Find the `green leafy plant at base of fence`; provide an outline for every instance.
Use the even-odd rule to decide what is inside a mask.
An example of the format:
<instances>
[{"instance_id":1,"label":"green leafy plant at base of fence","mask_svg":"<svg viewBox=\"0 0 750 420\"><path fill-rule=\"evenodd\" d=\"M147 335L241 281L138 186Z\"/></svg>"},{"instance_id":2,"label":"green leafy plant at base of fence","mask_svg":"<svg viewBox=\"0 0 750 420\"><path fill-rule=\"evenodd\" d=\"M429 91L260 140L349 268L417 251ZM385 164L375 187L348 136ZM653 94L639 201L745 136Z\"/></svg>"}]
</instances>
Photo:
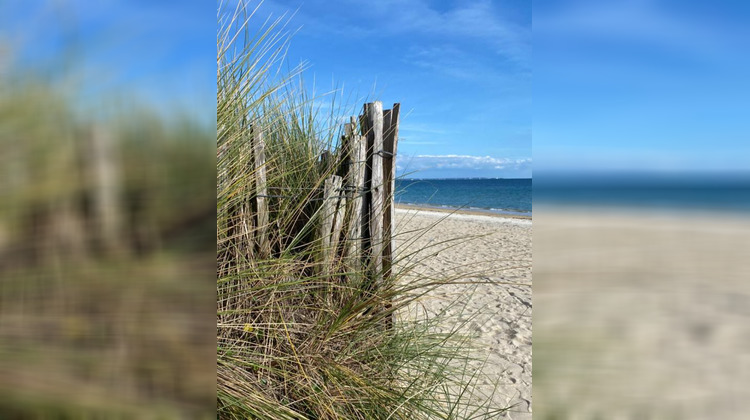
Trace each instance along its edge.
<instances>
[{"instance_id":1,"label":"green leafy plant at base of fence","mask_svg":"<svg viewBox=\"0 0 750 420\"><path fill-rule=\"evenodd\" d=\"M235 10L219 6L217 149L218 180L217 185L217 400L219 419L453 419L494 418L505 409L491 406L474 395L478 372L469 367L470 341L459 333L461 325L445 333L436 332L444 314L430 317L400 318L388 329L385 320L405 311L423 295L453 279L420 278L403 281L417 261L397 264L393 277L372 288L372 268L345 258L336 258L332 267L326 265L319 233L320 215L320 190L326 178L337 170L336 160L321 162L321 152L331 150L340 157L336 140L341 133L335 117L321 115L301 86L292 86L291 77L272 77L283 56L289 39L281 20L266 24L258 35L251 34L245 23L255 18L242 2ZM268 199L268 222L259 226L256 203L261 168L264 173ZM253 138L260 131L265 145L265 161L259 169L253 154ZM262 251L261 239L268 242L268 251Z\"/></svg>"}]
</instances>

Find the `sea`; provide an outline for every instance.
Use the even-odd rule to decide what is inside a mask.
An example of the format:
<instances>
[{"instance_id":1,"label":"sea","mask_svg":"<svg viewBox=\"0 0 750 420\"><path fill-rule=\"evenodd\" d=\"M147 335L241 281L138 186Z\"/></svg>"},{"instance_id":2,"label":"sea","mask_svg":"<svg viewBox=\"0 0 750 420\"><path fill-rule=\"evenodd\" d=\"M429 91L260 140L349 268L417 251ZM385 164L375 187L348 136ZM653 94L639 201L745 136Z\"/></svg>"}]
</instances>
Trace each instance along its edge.
<instances>
[{"instance_id":1,"label":"sea","mask_svg":"<svg viewBox=\"0 0 750 420\"><path fill-rule=\"evenodd\" d=\"M539 206L547 205L597 208L648 209L674 211L717 211L750 216L750 172L701 173L697 172L569 172L561 173L536 171L532 193L532 178L522 179L396 179L396 203L444 209L464 209L488 213L532 216L532 201Z\"/></svg>"},{"instance_id":2,"label":"sea","mask_svg":"<svg viewBox=\"0 0 750 420\"><path fill-rule=\"evenodd\" d=\"M460 209L499 214L532 216L532 179L507 179L474 178L470 179L396 179L395 199L396 203L446 209Z\"/></svg>"},{"instance_id":3,"label":"sea","mask_svg":"<svg viewBox=\"0 0 750 420\"><path fill-rule=\"evenodd\" d=\"M746 215L750 215L750 173L746 172L647 172L595 172L561 173L536 171L535 175L534 202L541 207L546 205L600 208L631 208L676 211L716 211Z\"/></svg>"}]
</instances>

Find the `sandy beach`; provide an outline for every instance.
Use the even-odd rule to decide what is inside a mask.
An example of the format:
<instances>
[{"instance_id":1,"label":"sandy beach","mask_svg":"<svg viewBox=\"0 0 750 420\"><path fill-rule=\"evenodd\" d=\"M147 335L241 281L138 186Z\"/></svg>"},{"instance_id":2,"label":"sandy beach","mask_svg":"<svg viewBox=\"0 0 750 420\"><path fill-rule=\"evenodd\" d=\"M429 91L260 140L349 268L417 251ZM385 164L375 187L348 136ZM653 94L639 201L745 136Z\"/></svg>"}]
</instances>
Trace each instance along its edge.
<instances>
[{"instance_id":1,"label":"sandy beach","mask_svg":"<svg viewBox=\"0 0 750 420\"><path fill-rule=\"evenodd\" d=\"M442 286L421 300L419 310L425 310L428 316L445 309L449 302L458 303L446 311L458 323L466 322L463 332L473 336L478 348L472 356L487 361L476 365L485 375L479 380L481 393L490 394L497 383L497 392L490 397L495 407L514 406L503 418L514 419L531 419L532 351L531 247L532 222L529 218L506 217L468 212L450 213L430 209L406 208L402 206L396 209L397 251L405 261L419 261L413 275L439 277L448 276L480 284L454 284ZM452 326L446 324L445 331Z\"/></svg>"},{"instance_id":2,"label":"sandy beach","mask_svg":"<svg viewBox=\"0 0 750 420\"><path fill-rule=\"evenodd\" d=\"M723 213L696 213L671 211L536 207L535 212L534 299L538 306L534 317L536 414L542 418L613 419L747 419L750 396L750 260L750 218Z\"/></svg>"}]
</instances>

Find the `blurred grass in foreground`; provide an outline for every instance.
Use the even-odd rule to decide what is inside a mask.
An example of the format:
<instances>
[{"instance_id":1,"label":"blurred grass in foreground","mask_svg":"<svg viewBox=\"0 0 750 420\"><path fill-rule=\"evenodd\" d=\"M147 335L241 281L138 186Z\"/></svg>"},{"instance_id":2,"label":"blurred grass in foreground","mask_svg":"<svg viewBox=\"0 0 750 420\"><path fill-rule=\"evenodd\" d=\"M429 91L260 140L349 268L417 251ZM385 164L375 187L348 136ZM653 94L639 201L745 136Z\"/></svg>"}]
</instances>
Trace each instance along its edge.
<instances>
[{"instance_id":1,"label":"blurred grass in foreground","mask_svg":"<svg viewBox=\"0 0 750 420\"><path fill-rule=\"evenodd\" d=\"M215 223L213 128L192 123L190 116L163 118L147 107L133 105L127 96L103 95L96 100L103 104L120 103L120 108L100 106L95 115L81 112L80 92L84 89L64 82L56 66L72 72L62 56L46 69L15 65L4 66L0 78L0 311L0 418L211 418L215 411L213 332ZM6 50L9 64L14 51Z\"/></svg>"}]
</instances>

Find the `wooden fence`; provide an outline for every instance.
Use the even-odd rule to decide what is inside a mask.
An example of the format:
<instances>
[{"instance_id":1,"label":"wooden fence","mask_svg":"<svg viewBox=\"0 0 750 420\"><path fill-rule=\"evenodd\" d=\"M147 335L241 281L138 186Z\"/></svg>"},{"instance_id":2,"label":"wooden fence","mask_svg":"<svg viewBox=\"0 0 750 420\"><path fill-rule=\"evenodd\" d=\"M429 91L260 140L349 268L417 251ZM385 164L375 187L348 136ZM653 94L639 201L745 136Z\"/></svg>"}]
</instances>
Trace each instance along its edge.
<instances>
[{"instance_id":1,"label":"wooden fence","mask_svg":"<svg viewBox=\"0 0 750 420\"><path fill-rule=\"evenodd\" d=\"M321 242L323 271L332 273L342 267L359 271L365 266L375 286L391 276L394 257L394 192L400 104L396 103L392 109L383 110L382 102L365 103L362 114L357 118L353 117L345 124L340 144L336 150L324 152L320 159L323 167L333 167L323 184L322 192L316 212L319 222L317 236ZM257 213L256 252L260 257L268 257L270 252L266 229L269 220L268 187L266 183L265 158L265 145L262 133L257 132L252 135L252 147L256 174L254 208Z\"/></svg>"}]
</instances>

